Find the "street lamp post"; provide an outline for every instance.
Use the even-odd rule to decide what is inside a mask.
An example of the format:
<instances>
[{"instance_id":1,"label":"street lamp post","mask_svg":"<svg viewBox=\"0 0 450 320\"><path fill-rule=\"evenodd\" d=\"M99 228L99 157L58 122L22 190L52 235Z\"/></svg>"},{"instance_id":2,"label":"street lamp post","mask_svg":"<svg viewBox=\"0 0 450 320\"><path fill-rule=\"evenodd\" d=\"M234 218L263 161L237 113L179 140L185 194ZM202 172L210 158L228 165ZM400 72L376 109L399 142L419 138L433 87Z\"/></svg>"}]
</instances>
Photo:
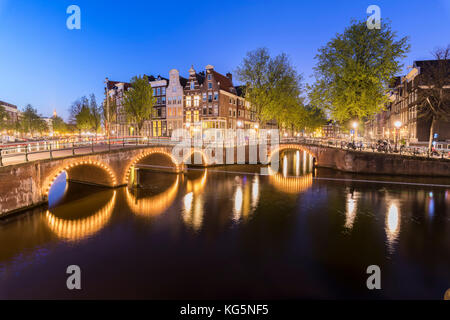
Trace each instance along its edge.
<instances>
[{"instance_id":1,"label":"street lamp post","mask_svg":"<svg viewBox=\"0 0 450 320\"><path fill-rule=\"evenodd\" d=\"M402 124L401 121L397 121L394 123L395 129L396 127L395 140L395 151L397 151L397 147L399 136L398 138L399 134L399 130Z\"/></svg>"},{"instance_id":2,"label":"street lamp post","mask_svg":"<svg viewBox=\"0 0 450 320\"><path fill-rule=\"evenodd\" d=\"M352 123L352 127L354 128L353 139L353 144L355 141L356 136L357 138L357 130L358 124L356 121Z\"/></svg>"}]
</instances>

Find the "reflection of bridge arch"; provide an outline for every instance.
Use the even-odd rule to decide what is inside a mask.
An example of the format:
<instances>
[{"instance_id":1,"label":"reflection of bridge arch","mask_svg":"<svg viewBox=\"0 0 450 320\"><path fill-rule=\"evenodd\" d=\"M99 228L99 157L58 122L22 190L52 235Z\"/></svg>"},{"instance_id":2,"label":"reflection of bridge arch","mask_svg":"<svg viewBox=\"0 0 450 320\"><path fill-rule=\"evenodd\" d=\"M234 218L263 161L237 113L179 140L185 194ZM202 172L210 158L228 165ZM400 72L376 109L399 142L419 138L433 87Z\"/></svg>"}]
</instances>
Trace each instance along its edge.
<instances>
[{"instance_id":1,"label":"reflection of bridge arch","mask_svg":"<svg viewBox=\"0 0 450 320\"><path fill-rule=\"evenodd\" d=\"M295 194L303 192L311 187L313 179L312 178L312 173L306 175L295 177L286 177L279 173L275 173L269 169L269 182L278 190L285 193L291 194Z\"/></svg>"},{"instance_id":2,"label":"reflection of bridge arch","mask_svg":"<svg viewBox=\"0 0 450 320\"><path fill-rule=\"evenodd\" d=\"M85 169L90 167L96 169L97 178L98 181L105 180L104 183L113 186L117 185L117 179L112 169L107 165L101 162L93 160L80 160L67 164L67 163L52 171L52 173L44 180L42 193L47 198L50 189L56 179L65 171L67 180L75 180L80 173L78 170L81 168L85 171ZM82 173L85 174L86 172Z\"/></svg>"},{"instance_id":3,"label":"reflection of bridge arch","mask_svg":"<svg viewBox=\"0 0 450 320\"><path fill-rule=\"evenodd\" d=\"M162 148L154 148L149 150L145 150L137 156L131 160L127 166L127 168L125 171L125 176L124 178L125 184L128 184L132 168L139 162L152 155L156 155L157 154L167 156L170 160L174 166L176 172L179 172L181 165L173 155L169 152Z\"/></svg>"},{"instance_id":4,"label":"reflection of bridge arch","mask_svg":"<svg viewBox=\"0 0 450 320\"><path fill-rule=\"evenodd\" d=\"M105 205L94 214L85 218L73 220L58 218L48 210L45 215L45 219L49 228L60 238L63 238L70 241L76 241L90 236L96 233L103 228L110 219L116 200L116 191L114 191L112 196L106 205Z\"/></svg>"},{"instance_id":5,"label":"reflection of bridge arch","mask_svg":"<svg viewBox=\"0 0 450 320\"><path fill-rule=\"evenodd\" d=\"M176 197L178 189L180 176L176 175L176 180L167 190L161 193L151 197L146 198L138 199L130 192L129 188L125 188L126 190L126 199L129 207L134 214L142 216L156 216L160 214L166 210L172 204Z\"/></svg>"}]
</instances>

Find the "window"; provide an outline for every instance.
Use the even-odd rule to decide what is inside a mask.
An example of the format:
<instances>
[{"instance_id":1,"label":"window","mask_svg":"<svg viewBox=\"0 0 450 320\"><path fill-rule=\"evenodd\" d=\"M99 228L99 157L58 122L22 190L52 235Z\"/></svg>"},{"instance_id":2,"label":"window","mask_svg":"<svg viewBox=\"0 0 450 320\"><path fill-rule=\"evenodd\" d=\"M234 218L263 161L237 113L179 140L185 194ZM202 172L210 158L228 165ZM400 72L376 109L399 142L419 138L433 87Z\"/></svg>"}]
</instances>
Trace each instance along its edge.
<instances>
[{"instance_id":1,"label":"window","mask_svg":"<svg viewBox=\"0 0 450 320\"><path fill-rule=\"evenodd\" d=\"M217 101L218 99L218 92L215 92L214 95L214 101Z\"/></svg>"},{"instance_id":2,"label":"window","mask_svg":"<svg viewBox=\"0 0 450 320\"><path fill-rule=\"evenodd\" d=\"M212 102L212 95L210 92L208 95L208 102Z\"/></svg>"},{"instance_id":3,"label":"window","mask_svg":"<svg viewBox=\"0 0 450 320\"><path fill-rule=\"evenodd\" d=\"M154 97L156 94L156 90L157 89L153 88L153 93Z\"/></svg>"},{"instance_id":4,"label":"window","mask_svg":"<svg viewBox=\"0 0 450 320\"><path fill-rule=\"evenodd\" d=\"M165 104L166 102L166 98L164 95L162 98L162 104Z\"/></svg>"},{"instance_id":5,"label":"window","mask_svg":"<svg viewBox=\"0 0 450 320\"><path fill-rule=\"evenodd\" d=\"M186 122L191 122L191 111L186 111Z\"/></svg>"},{"instance_id":6,"label":"window","mask_svg":"<svg viewBox=\"0 0 450 320\"><path fill-rule=\"evenodd\" d=\"M158 86L157 90L157 94L159 97L160 93L160 88Z\"/></svg>"},{"instance_id":7,"label":"window","mask_svg":"<svg viewBox=\"0 0 450 320\"><path fill-rule=\"evenodd\" d=\"M207 108L203 108L203 115L206 115L207 113Z\"/></svg>"},{"instance_id":8,"label":"window","mask_svg":"<svg viewBox=\"0 0 450 320\"><path fill-rule=\"evenodd\" d=\"M208 88L211 89L212 89L212 84L210 81L208 84Z\"/></svg>"},{"instance_id":9,"label":"window","mask_svg":"<svg viewBox=\"0 0 450 320\"><path fill-rule=\"evenodd\" d=\"M203 93L203 101L206 101L206 93Z\"/></svg>"},{"instance_id":10,"label":"window","mask_svg":"<svg viewBox=\"0 0 450 320\"><path fill-rule=\"evenodd\" d=\"M216 115L217 117L218 113L218 105L214 105L214 115Z\"/></svg>"},{"instance_id":11,"label":"window","mask_svg":"<svg viewBox=\"0 0 450 320\"><path fill-rule=\"evenodd\" d=\"M187 107L191 107L191 96L187 96L186 99L186 105Z\"/></svg>"},{"instance_id":12,"label":"window","mask_svg":"<svg viewBox=\"0 0 450 320\"><path fill-rule=\"evenodd\" d=\"M164 86L162 89L162 95L165 95L166 93L166 89Z\"/></svg>"},{"instance_id":13,"label":"window","mask_svg":"<svg viewBox=\"0 0 450 320\"><path fill-rule=\"evenodd\" d=\"M211 74L208 74L208 80L211 80L212 77Z\"/></svg>"},{"instance_id":14,"label":"window","mask_svg":"<svg viewBox=\"0 0 450 320\"><path fill-rule=\"evenodd\" d=\"M200 98L199 96L194 96L194 107L198 107L199 106L199 102Z\"/></svg>"},{"instance_id":15,"label":"window","mask_svg":"<svg viewBox=\"0 0 450 320\"><path fill-rule=\"evenodd\" d=\"M194 81L191 81L190 84L190 89L193 90L195 89L195 85Z\"/></svg>"},{"instance_id":16,"label":"window","mask_svg":"<svg viewBox=\"0 0 450 320\"><path fill-rule=\"evenodd\" d=\"M177 88L175 85L172 89L172 92L177 92Z\"/></svg>"},{"instance_id":17,"label":"window","mask_svg":"<svg viewBox=\"0 0 450 320\"><path fill-rule=\"evenodd\" d=\"M181 104L182 102L182 97L180 96L178 96L178 104Z\"/></svg>"},{"instance_id":18,"label":"window","mask_svg":"<svg viewBox=\"0 0 450 320\"><path fill-rule=\"evenodd\" d=\"M194 112L194 122L199 122L199 112L200 111L196 110Z\"/></svg>"}]
</instances>

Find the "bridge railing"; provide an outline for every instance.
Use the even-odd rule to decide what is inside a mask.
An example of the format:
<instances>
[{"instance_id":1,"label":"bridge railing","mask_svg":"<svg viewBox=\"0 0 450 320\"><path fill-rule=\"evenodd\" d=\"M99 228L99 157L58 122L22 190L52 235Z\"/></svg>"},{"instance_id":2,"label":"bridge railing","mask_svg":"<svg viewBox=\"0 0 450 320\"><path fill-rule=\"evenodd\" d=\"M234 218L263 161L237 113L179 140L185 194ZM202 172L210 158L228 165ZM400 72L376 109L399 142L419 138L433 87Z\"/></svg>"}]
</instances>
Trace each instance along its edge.
<instances>
[{"instance_id":1,"label":"bridge railing","mask_svg":"<svg viewBox=\"0 0 450 320\"><path fill-rule=\"evenodd\" d=\"M45 156L38 159L52 159L56 153L66 151L66 153L61 156L76 155L78 150L84 150L82 154L86 154L113 149L127 148L131 146L160 145L174 145L178 141L172 141L168 138L158 137L159 138L139 137L122 137L100 138L85 139L63 140L53 140L12 145L0 146L0 166L5 165L5 161L9 159L15 158L15 163L26 162L30 161L30 156L40 154Z\"/></svg>"},{"instance_id":2,"label":"bridge railing","mask_svg":"<svg viewBox=\"0 0 450 320\"><path fill-rule=\"evenodd\" d=\"M368 152L388 154L407 155L428 158L433 158L450 159L450 152L446 151L447 150L435 151L430 153L427 148L423 147L405 146L397 146L387 145L381 146L373 142L349 142L348 140L336 139L304 138L306 137L291 137L289 138L283 138L279 141L282 143L298 143L305 144L349 150L353 151Z\"/></svg>"}]
</instances>

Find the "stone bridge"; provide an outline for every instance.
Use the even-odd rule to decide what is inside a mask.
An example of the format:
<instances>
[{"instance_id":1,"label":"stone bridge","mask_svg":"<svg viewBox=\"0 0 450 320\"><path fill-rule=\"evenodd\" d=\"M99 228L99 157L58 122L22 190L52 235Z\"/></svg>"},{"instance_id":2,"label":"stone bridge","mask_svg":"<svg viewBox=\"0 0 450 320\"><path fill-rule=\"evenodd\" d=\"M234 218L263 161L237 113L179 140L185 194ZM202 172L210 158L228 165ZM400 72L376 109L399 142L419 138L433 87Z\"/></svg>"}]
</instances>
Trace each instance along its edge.
<instances>
[{"instance_id":1,"label":"stone bridge","mask_svg":"<svg viewBox=\"0 0 450 320\"><path fill-rule=\"evenodd\" d=\"M48 193L54 181L61 173L65 172L68 180L82 183L98 185L113 188L128 185L133 182L133 167L146 166L165 171L180 173L184 172L189 159L201 158L203 167L221 164L217 155L204 149L192 149L188 152L173 155L173 145L153 145L137 146L78 155L72 155L54 159L38 160L0 167L0 217L10 213L46 203L48 199ZM286 149L293 149L305 151L314 156L316 165L349 172L364 173L429 175L450 177L450 161L441 161L437 159L431 159L425 160L412 157L364 152L350 151L322 146L293 143L282 143L272 150L268 148L268 158L270 162L274 154ZM236 163L256 163L254 157L249 157L249 147L245 146L245 157L239 159L236 146L231 152ZM223 153L222 163L227 163L226 156L230 150L226 149ZM260 161L266 163L265 158Z\"/></svg>"}]
</instances>

